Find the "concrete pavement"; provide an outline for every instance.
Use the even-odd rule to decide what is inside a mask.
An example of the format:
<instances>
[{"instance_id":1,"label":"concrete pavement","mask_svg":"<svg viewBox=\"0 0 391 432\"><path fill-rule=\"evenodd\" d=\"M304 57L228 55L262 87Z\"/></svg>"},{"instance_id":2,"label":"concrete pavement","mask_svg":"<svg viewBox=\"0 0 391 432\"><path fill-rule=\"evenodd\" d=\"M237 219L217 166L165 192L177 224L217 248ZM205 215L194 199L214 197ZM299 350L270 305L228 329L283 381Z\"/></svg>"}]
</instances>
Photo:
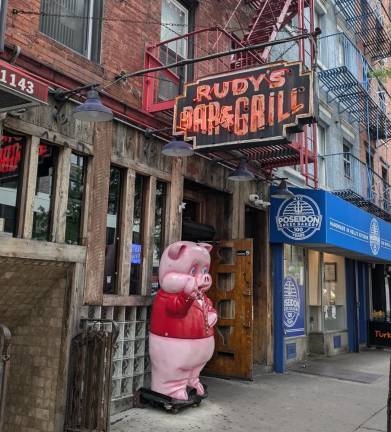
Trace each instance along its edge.
<instances>
[{"instance_id":1,"label":"concrete pavement","mask_svg":"<svg viewBox=\"0 0 391 432\"><path fill-rule=\"evenodd\" d=\"M243 432L248 431L269 432L386 432L386 406L388 387L389 351L369 350L356 354L346 354L327 359L328 369L349 370L351 379L355 372L378 375L372 383L368 384L290 371L284 375L256 373L253 382L204 378L209 390L209 398L202 403L200 407L186 409L175 415L154 408L134 409L113 417L111 432L157 432L222 431Z\"/></svg>"}]
</instances>

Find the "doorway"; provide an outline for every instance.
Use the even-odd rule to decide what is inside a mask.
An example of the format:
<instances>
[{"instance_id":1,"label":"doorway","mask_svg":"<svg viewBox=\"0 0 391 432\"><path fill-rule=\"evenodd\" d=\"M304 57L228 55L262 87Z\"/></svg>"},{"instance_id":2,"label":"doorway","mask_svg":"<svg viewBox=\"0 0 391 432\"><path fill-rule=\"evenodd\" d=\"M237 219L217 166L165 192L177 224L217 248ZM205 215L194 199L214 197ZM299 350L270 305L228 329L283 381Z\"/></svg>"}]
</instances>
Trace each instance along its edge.
<instances>
[{"instance_id":1,"label":"doorway","mask_svg":"<svg viewBox=\"0 0 391 432\"><path fill-rule=\"evenodd\" d=\"M253 239L253 353L254 363L263 364L268 364L268 352L271 348L268 333L268 325L271 326L268 316L271 316L271 304L267 289L268 285L268 252L267 241L268 235L267 230L268 224L266 212L252 207L246 206L245 211L245 238Z\"/></svg>"}]
</instances>

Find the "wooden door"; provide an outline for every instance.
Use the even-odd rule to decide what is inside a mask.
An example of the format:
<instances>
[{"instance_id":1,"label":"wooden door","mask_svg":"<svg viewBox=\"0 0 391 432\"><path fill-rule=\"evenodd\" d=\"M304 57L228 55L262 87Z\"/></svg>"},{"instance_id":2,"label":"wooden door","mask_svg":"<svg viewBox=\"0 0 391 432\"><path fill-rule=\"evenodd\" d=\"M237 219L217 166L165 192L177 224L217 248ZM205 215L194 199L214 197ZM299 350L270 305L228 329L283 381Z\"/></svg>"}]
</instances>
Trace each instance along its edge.
<instances>
[{"instance_id":1,"label":"wooden door","mask_svg":"<svg viewBox=\"0 0 391 432\"><path fill-rule=\"evenodd\" d=\"M208 293L218 313L218 321L215 327L215 353L205 369L205 373L211 375L249 379L252 379L253 354L253 239L239 240L221 241L214 245L211 254L211 275L213 280L212 285Z\"/></svg>"}]
</instances>

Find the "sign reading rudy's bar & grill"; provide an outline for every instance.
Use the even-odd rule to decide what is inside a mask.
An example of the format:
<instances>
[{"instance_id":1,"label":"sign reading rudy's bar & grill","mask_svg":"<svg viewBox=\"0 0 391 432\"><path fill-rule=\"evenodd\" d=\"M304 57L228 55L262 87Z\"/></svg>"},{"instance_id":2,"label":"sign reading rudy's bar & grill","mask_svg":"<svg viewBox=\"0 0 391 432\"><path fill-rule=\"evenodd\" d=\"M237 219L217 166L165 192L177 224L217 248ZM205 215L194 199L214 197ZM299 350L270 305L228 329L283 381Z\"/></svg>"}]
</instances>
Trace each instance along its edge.
<instances>
[{"instance_id":1,"label":"sign reading rudy's bar & grill","mask_svg":"<svg viewBox=\"0 0 391 432\"><path fill-rule=\"evenodd\" d=\"M173 133L193 141L194 148L198 150L209 150L213 149L255 147L273 143L286 143L288 134L298 131L302 125L313 122L313 93L311 72L303 72L301 63L275 63L251 69L203 78L194 83L185 85L184 95L177 98L174 113Z\"/></svg>"}]
</instances>

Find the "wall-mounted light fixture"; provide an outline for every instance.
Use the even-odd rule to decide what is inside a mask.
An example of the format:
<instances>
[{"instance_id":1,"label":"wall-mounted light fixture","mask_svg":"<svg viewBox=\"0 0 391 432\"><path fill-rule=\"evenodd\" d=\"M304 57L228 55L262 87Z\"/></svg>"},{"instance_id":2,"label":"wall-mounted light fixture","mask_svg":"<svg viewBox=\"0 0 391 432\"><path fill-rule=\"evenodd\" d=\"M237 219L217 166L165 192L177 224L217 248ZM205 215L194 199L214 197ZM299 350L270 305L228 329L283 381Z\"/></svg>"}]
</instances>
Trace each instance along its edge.
<instances>
[{"instance_id":1,"label":"wall-mounted light fixture","mask_svg":"<svg viewBox=\"0 0 391 432\"><path fill-rule=\"evenodd\" d=\"M59 103L55 117L57 121L65 122L66 118L61 113L62 109L71 96L87 91L86 100L81 105L77 106L73 112L73 117L78 120L90 122L100 122L111 121L113 118L113 113L111 109L103 105L96 88L100 84L91 84L84 86L67 91L57 90L54 93L54 98Z\"/></svg>"},{"instance_id":2,"label":"wall-mounted light fixture","mask_svg":"<svg viewBox=\"0 0 391 432\"><path fill-rule=\"evenodd\" d=\"M192 145L188 142L175 137L166 144L165 144L162 151L163 155L171 157L184 157L193 156L194 152ZM146 129L145 134L146 138L151 138L155 133L159 132L168 131L172 129L171 127L167 127L160 129L149 129L151 128Z\"/></svg>"},{"instance_id":3,"label":"wall-mounted light fixture","mask_svg":"<svg viewBox=\"0 0 391 432\"><path fill-rule=\"evenodd\" d=\"M291 198L295 195L288 189L286 180L287 179L283 178L277 188L271 195L272 198L283 199L287 199Z\"/></svg>"},{"instance_id":4,"label":"wall-mounted light fixture","mask_svg":"<svg viewBox=\"0 0 391 432\"><path fill-rule=\"evenodd\" d=\"M250 181L255 179L255 176L248 170L246 158L241 158L238 166L233 173L228 176L228 180L235 181Z\"/></svg>"}]
</instances>

